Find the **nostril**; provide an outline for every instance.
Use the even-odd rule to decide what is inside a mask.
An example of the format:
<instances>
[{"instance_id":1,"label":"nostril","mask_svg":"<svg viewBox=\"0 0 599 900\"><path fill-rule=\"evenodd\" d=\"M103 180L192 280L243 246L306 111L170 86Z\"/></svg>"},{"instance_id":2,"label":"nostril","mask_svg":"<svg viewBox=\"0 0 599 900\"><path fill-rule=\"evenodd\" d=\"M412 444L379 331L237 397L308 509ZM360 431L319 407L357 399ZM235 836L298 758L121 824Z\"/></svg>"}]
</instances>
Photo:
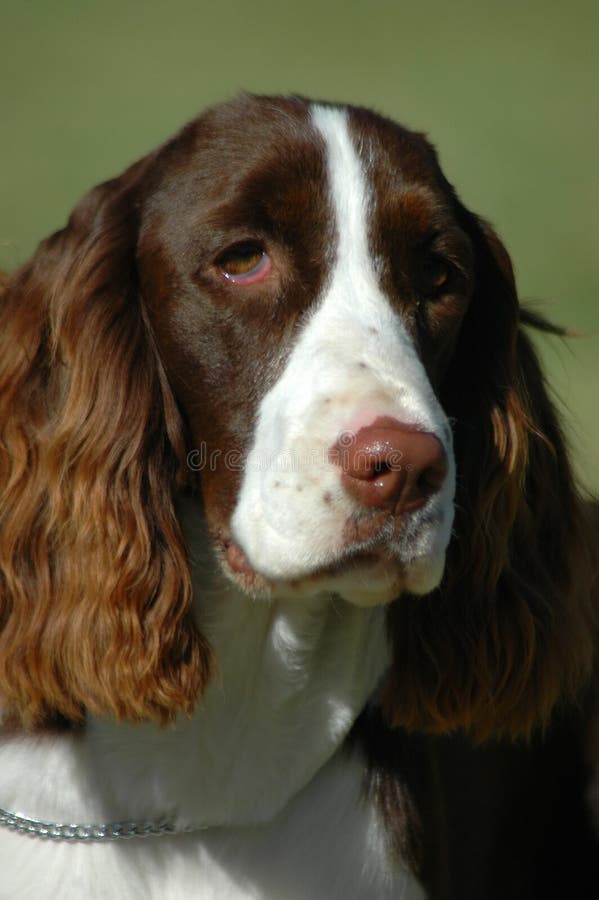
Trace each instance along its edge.
<instances>
[{"instance_id":1,"label":"nostril","mask_svg":"<svg viewBox=\"0 0 599 900\"><path fill-rule=\"evenodd\" d=\"M380 476L385 474L390 471L390 466L382 460L377 460L372 467L372 474L375 476Z\"/></svg>"},{"instance_id":2,"label":"nostril","mask_svg":"<svg viewBox=\"0 0 599 900\"><path fill-rule=\"evenodd\" d=\"M417 483L417 487L420 492L424 494L431 493L437 489L435 474L428 470L418 477Z\"/></svg>"},{"instance_id":3,"label":"nostril","mask_svg":"<svg viewBox=\"0 0 599 900\"><path fill-rule=\"evenodd\" d=\"M447 463L443 451L443 458L433 465L429 466L419 475L417 483L422 490L427 490L432 493L440 489L447 475Z\"/></svg>"},{"instance_id":4,"label":"nostril","mask_svg":"<svg viewBox=\"0 0 599 900\"><path fill-rule=\"evenodd\" d=\"M411 467L412 471L401 498L403 509L414 509L419 507L430 497L441 489L445 481L448 471L446 454L439 440L433 435L426 433L419 433L416 445L413 449L417 462Z\"/></svg>"}]
</instances>

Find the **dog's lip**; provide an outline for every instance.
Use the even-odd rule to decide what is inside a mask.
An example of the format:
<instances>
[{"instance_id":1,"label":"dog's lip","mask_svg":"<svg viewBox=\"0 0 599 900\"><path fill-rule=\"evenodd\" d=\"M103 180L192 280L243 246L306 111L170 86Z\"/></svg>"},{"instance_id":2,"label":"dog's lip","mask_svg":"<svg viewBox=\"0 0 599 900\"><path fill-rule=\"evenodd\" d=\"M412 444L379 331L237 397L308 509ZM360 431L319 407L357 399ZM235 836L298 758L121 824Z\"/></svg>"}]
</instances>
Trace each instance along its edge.
<instances>
[{"instance_id":1,"label":"dog's lip","mask_svg":"<svg viewBox=\"0 0 599 900\"><path fill-rule=\"evenodd\" d=\"M225 559L228 565L233 572L244 575L252 575L256 574L241 546L230 538L224 540Z\"/></svg>"},{"instance_id":2,"label":"dog's lip","mask_svg":"<svg viewBox=\"0 0 599 900\"><path fill-rule=\"evenodd\" d=\"M402 565L397 559L373 552L355 551L348 553L332 564L318 568L299 577L289 580L291 586L328 579L332 579L353 573L361 573L365 575L374 575L383 571L388 572L391 568L399 576L402 570Z\"/></svg>"},{"instance_id":3,"label":"dog's lip","mask_svg":"<svg viewBox=\"0 0 599 900\"><path fill-rule=\"evenodd\" d=\"M348 548L335 562L319 567L288 580L291 585L328 578L342 575L357 569L375 570L384 567L394 567L399 571L401 567L400 561L381 552L368 551ZM220 535L226 563L233 573L244 577L261 576L251 564L245 552L240 545L236 543L230 535Z\"/></svg>"}]
</instances>

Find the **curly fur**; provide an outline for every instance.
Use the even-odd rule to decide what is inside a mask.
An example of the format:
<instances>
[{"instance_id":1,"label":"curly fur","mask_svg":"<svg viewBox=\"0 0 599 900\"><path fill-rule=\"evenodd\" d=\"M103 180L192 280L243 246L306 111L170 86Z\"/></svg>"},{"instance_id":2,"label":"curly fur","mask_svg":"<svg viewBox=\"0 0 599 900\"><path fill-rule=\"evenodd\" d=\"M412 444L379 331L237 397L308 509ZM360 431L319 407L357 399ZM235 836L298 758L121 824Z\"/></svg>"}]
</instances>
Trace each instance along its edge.
<instances>
[{"instance_id":1,"label":"curly fur","mask_svg":"<svg viewBox=\"0 0 599 900\"><path fill-rule=\"evenodd\" d=\"M91 192L75 210L66 228L43 243L32 260L6 282L0 308L0 689L7 712L31 728L57 716L77 722L85 709L122 718L171 720L179 710L191 711L211 668L208 648L192 623L189 569L173 502L183 444L182 423L153 345L135 280L133 263L136 238L135 192L143 166Z\"/></svg>"}]
</instances>

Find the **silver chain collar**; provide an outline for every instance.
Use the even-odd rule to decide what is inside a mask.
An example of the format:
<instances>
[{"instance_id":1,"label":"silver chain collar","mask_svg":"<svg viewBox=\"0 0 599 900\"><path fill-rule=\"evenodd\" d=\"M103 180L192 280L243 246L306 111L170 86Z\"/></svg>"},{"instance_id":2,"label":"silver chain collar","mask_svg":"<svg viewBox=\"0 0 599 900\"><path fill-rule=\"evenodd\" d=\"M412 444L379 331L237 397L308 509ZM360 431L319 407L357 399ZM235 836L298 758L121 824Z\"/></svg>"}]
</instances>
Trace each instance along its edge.
<instances>
[{"instance_id":1,"label":"silver chain collar","mask_svg":"<svg viewBox=\"0 0 599 900\"><path fill-rule=\"evenodd\" d=\"M97 842L182 833L193 831L193 827L178 829L170 822L164 820L136 822L119 822L103 824L68 824L47 822L24 817L0 808L0 826L6 827L21 834L40 837L55 841L80 842Z\"/></svg>"}]
</instances>

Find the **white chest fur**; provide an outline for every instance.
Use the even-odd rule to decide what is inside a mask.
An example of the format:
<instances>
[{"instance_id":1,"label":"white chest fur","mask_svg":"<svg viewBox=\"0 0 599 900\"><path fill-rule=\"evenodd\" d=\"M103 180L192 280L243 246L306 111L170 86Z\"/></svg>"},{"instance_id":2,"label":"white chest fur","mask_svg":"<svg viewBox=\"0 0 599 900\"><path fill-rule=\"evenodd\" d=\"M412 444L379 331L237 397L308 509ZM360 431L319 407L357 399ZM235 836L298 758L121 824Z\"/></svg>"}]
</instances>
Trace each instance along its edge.
<instances>
[{"instance_id":1,"label":"white chest fur","mask_svg":"<svg viewBox=\"0 0 599 900\"><path fill-rule=\"evenodd\" d=\"M391 867L377 815L362 797L363 764L358 753L350 758L340 745L379 680L388 662L382 608L356 608L332 596L268 602L252 601L224 583L206 585L207 561L198 557L195 567L199 618L215 652L219 669L196 715L168 729L91 720L81 736L7 736L0 746L0 806L32 818L81 823L168 818L178 828L195 827L194 833L99 845L59 844L0 830L0 868L9 892L0 886L0 898L27 897L81 900L140 897L191 898L371 897L402 896L396 890L416 884L401 867ZM193 536L195 526L190 526L192 548L199 554L204 543ZM405 897L420 897L417 885Z\"/></svg>"},{"instance_id":2,"label":"white chest fur","mask_svg":"<svg viewBox=\"0 0 599 900\"><path fill-rule=\"evenodd\" d=\"M392 900L426 900L422 888L400 862L391 862L386 837L375 810L362 796L363 766L359 753L352 757L342 752L331 760L273 821L263 826L214 828L187 834L104 844L57 844L0 830L0 900L57 900L203 900Z\"/></svg>"},{"instance_id":3,"label":"white chest fur","mask_svg":"<svg viewBox=\"0 0 599 900\"><path fill-rule=\"evenodd\" d=\"M332 597L305 598L300 602L253 602L233 589L216 592L203 594L202 629L212 644L218 668L196 716L178 722L176 728L161 731L152 726L120 726L103 721L91 721L89 728L90 753L104 785L111 784L113 811L118 817L135 815L144 817L166 811L180 826L247 825L271 820L339 748L387 665L383 609L360 610ZM128 797L129 809L122 808L123 797Z\"/></svg>"}]
</instances>

